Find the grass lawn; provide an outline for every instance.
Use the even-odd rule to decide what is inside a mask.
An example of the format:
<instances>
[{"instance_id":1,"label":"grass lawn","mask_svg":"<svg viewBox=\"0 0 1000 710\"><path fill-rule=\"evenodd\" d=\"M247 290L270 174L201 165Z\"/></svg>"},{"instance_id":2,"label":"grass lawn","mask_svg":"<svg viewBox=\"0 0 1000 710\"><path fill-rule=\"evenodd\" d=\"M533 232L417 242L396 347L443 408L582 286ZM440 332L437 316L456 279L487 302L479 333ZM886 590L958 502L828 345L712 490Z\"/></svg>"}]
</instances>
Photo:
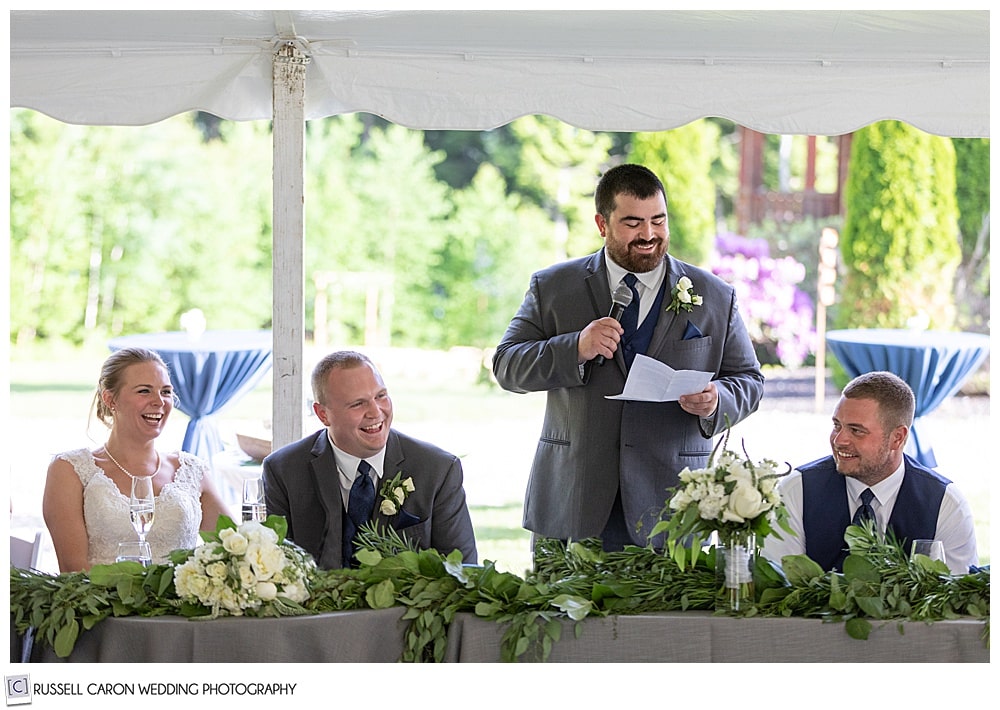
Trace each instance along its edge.
<instances>
[{"instance_id":1,"label":"grass lawn","mask_svg":"<svg viewBox=\"0 0 1000 710\"><path fill-rule=\"evenodd\" d=\"M394 401L394 426L409 434L435 443L463 458L467 499L476 533L480 561L493 560L501 570L522 574L530 565L530 534L521 527L522 501L544 407L543 394L516 395L479 381L478 362L461 356L394 351L375 355ZM79 446L98 446L106 439L106 429L96 421L86 426L98 370L108 351L101 348L57 354L12 353L10 372L10 432L12 441L9 479L12 532L28 533L44 527L39 510L45 471L52 453ZM989 401L988 397L975 402L954 400L926 418L923 431L933 439L941 472L960 485L974 511L981 564L990 563L990 477L973 442L990 440ZM829 413L836 401L826 400L824 412L815 413L806 402L764 398L759 411L734 430L733 446L742 440L754 460L767 457L799 464L828 452ZM240 457L234 434L261 435L271 417L271 381L268 376L255 390L216 418L225 445ZM161 439L162 448L179 448L188 419L177 409ZM318 420L310 417L303 426L306 432L319 428ZM304 372L312 371L308 352Z\"/></svg>"},{"instance_id":2,"label":"grass lawn","mask_svg":"<svg viewBox=\"0 0 1000 710\"><path fill-rule=\"evenodd\" d=\"M410 434L442 446L463 458L467 496L476 534L480 561L493 560L500 569L521 574L530 566L530 534L521 527L523 493L544 401L541 396L517 396L488 385L451 381L440 376L390 377L390 367L382 366L394 403L394 426ZM67 353L58 361L46 357L12 356L10 371L10 403L12 440L20 442L11 464L10 493L12 511L11 528L27 531L43 526L40 507L45 471L52 453L78 446L97 446L105 440L107 430L95 419L86 427L97 377L105 351ZM235 433L261 434L271 417L272 388L269 376L255 390L216 418L226 448L238 452ZM163 448L179 448L189 418L176 408L161 440ZM320 427L314 417L306 422L306 432ZM505 440L508 431L518 431L515 443Z\"/></svg>"}]
</instances>

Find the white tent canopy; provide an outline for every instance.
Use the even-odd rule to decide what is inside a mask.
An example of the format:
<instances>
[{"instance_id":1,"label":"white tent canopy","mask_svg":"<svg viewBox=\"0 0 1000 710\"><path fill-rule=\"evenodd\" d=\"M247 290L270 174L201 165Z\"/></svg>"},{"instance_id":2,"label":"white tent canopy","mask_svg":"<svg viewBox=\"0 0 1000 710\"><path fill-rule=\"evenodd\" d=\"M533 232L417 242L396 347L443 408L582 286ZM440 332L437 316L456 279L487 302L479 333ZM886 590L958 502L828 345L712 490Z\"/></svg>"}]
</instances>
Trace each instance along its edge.
<instances>
[{"instance_id":1,"label":"white tent canopy","mask_svg":"<svg viewBox=\"0 0 1000 710\"><path fill-rule=\"evenodd\" d=\"M195 109L233 120L274 120L274 445L279 446L300 436L302 427L304 121L349 112L368 112L414 129L491 129L529 114L546 114L591 131L663 131L705 116L722 117L766 133L838 135L882 119L901 119L929 133L959 137L989 137L989 13L985 11L140 11L10 11L10 106L30 108L70 124L143 125Z\"/></svg>"},{"instance_id":2,"label":"white tent canopy","mask_svg":"<svg viewBox=\"0 0 1000 710\"><path fill-rule=\"evenodd\" d=\"M12 11L11 16L11 105L35 109L67 123L144 125L189 110L202 110L233 121L272 118L271 61L277 42L292 41L310 59L305 86L305 119L367 111L404 126L422 129L490 129L527 114L547 114L588 130L663 131L705 116L719 116L766 133L839 135L881 119L900 119L933 134L982 138L989 133L989 13L985 11L365 11Z\"/></svg>"}]
</instances>

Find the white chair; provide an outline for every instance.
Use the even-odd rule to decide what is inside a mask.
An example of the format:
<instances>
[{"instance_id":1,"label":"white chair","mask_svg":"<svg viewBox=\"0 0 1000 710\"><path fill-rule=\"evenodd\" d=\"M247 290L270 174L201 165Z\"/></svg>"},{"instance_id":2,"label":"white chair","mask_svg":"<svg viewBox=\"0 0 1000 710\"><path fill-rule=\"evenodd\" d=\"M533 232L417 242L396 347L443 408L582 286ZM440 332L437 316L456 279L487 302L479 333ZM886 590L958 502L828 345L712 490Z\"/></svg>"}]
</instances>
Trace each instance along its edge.
<instances>
[{"instance_id":1,"label":"white chair","mask_svg":"<svg viewBox=\"0 0 1000 710\"><path fill-rule=\"evenodd\" d=\"M42 534L40 531L35 534L33 541L25 540L14 536L10 536L10 563L12 566L24 569L33 569L36 567L41 547Z\"/></svg>"}]
</instances>

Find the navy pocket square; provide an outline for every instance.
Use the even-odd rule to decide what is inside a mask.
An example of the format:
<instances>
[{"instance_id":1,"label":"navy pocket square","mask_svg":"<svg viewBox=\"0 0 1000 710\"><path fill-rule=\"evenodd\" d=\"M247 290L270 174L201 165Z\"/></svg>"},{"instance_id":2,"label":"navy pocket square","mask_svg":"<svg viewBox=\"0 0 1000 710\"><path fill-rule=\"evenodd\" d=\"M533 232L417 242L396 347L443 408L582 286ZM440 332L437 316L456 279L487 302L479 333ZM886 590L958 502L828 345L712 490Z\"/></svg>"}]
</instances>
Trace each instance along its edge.
<instances>
[{"instance_id":1,"label":"navy pocket square","mask_svg":"<svg viewBox=\"0 0 1000 710\"><path fill-rule=\"evenodd\" d=\"M683 335L683 340L688 340L695 339L703 337L702 332L690 321L688 321Z\"/></svg>"},{"instance_id":2,"label":"navy pocket square","mask_svg":"<svg viewBox=\"0 0 1000 710\"><path fill-rule=\"evenodd\" d=\"M418 523L422 522L420 518L402 509L392 518L392 525L395 530L402 530Z\"/></svg>"}]
</instances>

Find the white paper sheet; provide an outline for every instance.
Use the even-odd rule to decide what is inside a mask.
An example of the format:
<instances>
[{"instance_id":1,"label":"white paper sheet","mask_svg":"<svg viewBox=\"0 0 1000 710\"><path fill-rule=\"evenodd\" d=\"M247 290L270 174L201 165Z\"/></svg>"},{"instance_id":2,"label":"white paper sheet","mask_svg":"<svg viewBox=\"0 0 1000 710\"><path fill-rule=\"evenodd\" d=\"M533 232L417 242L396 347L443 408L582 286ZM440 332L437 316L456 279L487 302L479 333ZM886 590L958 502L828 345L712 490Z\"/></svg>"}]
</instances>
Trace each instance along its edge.
<instances>
[{"instance_id":1,"label":"white paper sheet","mask_svg":"<svg viewBox=\"0 0 1000 710\"><path fill-rule=\"evenodd\" d=\"M653 402L676 401L682 395L702 392L713 378L713 373L693 370L675 370L665 363L641 354L637 354L631 367L622 393L618 395L608 395L607 399Z\"/></svg>"}]
</instances>

